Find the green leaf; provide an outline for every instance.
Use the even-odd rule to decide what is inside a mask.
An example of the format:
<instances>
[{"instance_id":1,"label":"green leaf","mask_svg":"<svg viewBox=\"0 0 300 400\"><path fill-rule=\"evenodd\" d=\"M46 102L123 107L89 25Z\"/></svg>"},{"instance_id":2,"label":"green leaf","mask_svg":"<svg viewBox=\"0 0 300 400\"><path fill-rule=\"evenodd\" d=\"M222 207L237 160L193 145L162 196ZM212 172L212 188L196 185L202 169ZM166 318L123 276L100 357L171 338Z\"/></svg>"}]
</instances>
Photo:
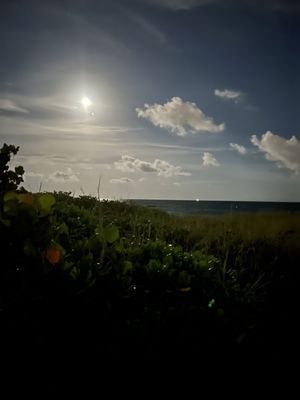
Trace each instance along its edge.
<instances>
[{"instance_id":1,"label":"green leaf","mask_svg":"<svg viewBox=\"0 0 300 400\"><path fill-rule=\"evenodd\" d=\"M75 265L72 270L70 272L70 276L75 280L80 276L80 272L79 267L78 269Z\"/></svg>"},{"instance_id":2,"label":"green leaf","mask_svg":"<svg viewBox=\"0 0 300 400\"><path fill-rule=\"evenodd\" d=\"M4 198L4 202L5 202L16 199L17 198L17 194L14 192L9 192L5 193L3 200Z\"/></svg>"},{"instance_id":3,"label":"green leaf","mask_svg":"<svg viewBox=\"0 0 300 400\"><path fill-rule=\"evenodd\" d=\"M9 227L11 224L10 220L4 218L3 219L1 215L0 217L0 224L1 222L4 226Z\"/></svg>"},{"instance_id":4,"label":"green leaf","mask_svg":"<svg viewBox=\"0 0 300 400\"><path fill-rule=\"evenodd\" d=\"M121 239L115 246L115 248L116 252L121 253L125 252L124 251L124 249L123 240Z\"/></svg>"},{"instance_id":5,"label":"green leaf","mask_svg":"<svg viewBox=\"0 0 300 400\"><path fill-rule=\"evenodd\" d=\"M119 237L119 232L118 228L114 225L110 225L104 229L104 235L106 242L111 243L115 242Z\"/></svg>"},{"instance_id":6,"label":"green leaf","mask_svg":"<svg viewBox=\"0 0 300 400\"><path fill-rule=\"evenodd\" d=\"M69 271L73 269L74 267L73 263L71 262L65 261L62 265L62 269L65 271Z\"/></svg>"},{"instance_id":7,"label":"green leaf","mask_svg":"<svg viewBox=\"0 0 300 400\"><path fill-rule=\"evenodd\" d=\"M129 261L124 261L123 270L123 274L129 273L133 271L133 266L131 262Z\"/></svg>"},{"instance_id":8,"label":"green leaf","mask_svg":"<svg viewBox=\"0 0 300 400\"><path fill-rule=\"evenodd\" d=\"M188 272L184 270L182 271L180 271L178 275L178 283L180 286L181 287L189 287L191 280L191 278Z\"/></svg>"},{"instance_id":9,"label":"green leaf","mask_svg":"<svg viewBox=\"0 0 300 400\"><path fill-rule=\"evenodd\" d=\"M14 216L18 215L19 210L18 206L16 202L12 200L8 200L10 201L6 201L6 202L3 209L4 213L8 215L9 216Z\"/></svg>"},{"instance_id":10,"label":"green leaf","mask_svg":"<svg viewBox=\"0 0 300 400\"><path fill-rule=\"evenodd\" d=\"M64 234L68 236L69 234L69 229L67 225L65 225L67 224L63 222L58 228L58 234Z\"/></svg>"},{"instance_id":11,"label":"green leaf","mask_svg":"<svg viewBox=\"0 0 300 400\"><path fill-rule=\"evenodd\" d=\"M55 203L55 199L53 195L49 194L43 194L38 197L38 203L42 211L50 212L51 208Z\"/></svg>"}]
</instances>

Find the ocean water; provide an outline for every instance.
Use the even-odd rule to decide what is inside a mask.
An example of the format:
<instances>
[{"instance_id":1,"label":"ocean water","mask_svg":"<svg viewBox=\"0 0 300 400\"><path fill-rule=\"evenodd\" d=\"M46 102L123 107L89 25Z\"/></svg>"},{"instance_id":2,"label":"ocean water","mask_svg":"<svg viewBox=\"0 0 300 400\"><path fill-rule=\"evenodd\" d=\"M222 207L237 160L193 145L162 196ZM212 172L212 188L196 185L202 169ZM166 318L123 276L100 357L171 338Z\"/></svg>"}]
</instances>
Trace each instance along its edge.
<instances>
[{"instance_id":1,"label":"ocean water","mask_svg":"<svg viewBox=\"0 0 300 400\"><path fill-rule=\"evenodd\" d=\"M139 199L137 200L131 200L140 205L165 211L172 214L183 215L203 214L208 215L234 214L241 213L272 213L277 212L300 213L300 203L296 202L292 203L288 202L259 202L237 201L218 201L184 200L161 200Z\"/></svg>"}]
</instances>

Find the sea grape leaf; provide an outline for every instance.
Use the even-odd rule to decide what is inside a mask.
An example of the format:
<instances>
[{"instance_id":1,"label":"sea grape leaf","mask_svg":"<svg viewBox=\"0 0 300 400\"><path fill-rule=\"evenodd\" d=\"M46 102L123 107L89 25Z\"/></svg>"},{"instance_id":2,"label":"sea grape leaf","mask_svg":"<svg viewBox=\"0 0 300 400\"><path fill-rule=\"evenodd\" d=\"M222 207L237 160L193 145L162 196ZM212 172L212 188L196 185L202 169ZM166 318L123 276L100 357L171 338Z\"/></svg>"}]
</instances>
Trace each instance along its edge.
<instances>
[{"instance_id":1,"label":"sea grape leaf","mask_svg":"<svg viewBox=\"0 0 300 400\"><path fill-rule=\"evenodd\" d=\"M46 212L50 212L51 208L55 203L55 199L53 195L49 194L43 194L38 197L38 203L42 211Z\"/></svg>"},{"instance_id":2,"label":"sea grape leaf","mask_svg":"<svg viewBox=\"0 0 300 400\"><path fill-rule=\"evenodd\" d=\"M114 225L110 225L104 229L104 235L106 242L111 243L115 242L119 237L119 232L118 228Z\"/></svg>"}]
</instances>

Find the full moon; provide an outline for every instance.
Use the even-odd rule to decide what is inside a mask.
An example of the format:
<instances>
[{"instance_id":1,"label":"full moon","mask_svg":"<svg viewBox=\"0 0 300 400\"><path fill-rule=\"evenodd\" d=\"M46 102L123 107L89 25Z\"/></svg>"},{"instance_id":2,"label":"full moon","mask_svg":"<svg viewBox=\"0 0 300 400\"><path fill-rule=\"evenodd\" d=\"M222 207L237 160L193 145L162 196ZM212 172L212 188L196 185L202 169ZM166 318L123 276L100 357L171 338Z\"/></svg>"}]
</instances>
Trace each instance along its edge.
<instances>
[{"instance_id":1,"label":"full moon","mask_svg":"<svg viewBox=\"0 0 300 400\"><path fill-rule=\"evenodd\" d=\"M81 100L81 103L84 109L87 110L90 105L92 104L91 100L87 97L83 97Z\"/></svg>"}]
</instances>

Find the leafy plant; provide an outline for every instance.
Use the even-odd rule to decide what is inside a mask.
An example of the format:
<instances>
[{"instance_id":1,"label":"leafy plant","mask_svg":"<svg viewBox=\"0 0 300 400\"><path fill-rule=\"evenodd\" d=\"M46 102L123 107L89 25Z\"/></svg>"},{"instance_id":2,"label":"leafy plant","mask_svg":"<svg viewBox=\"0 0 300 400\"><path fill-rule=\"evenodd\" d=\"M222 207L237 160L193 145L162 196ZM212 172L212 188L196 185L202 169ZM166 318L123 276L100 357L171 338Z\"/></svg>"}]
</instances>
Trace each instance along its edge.
<instances>
[{"instance_id":1,"label":"leafy plant","mask_svg":"<svg viewBox=\"0 0 300 400\"><path fill-rule=\"evenodd\" d=\"M23 182L23 178L24 170L22 166L15 167L14 171L9 169L8 165L11 160L11 157L17 154L19 147L12 145L8 145L4 143L3 147L0 150L0 197L2 197L7 191L16 190L21 182Z\"/></svg>"}]
</instances>

